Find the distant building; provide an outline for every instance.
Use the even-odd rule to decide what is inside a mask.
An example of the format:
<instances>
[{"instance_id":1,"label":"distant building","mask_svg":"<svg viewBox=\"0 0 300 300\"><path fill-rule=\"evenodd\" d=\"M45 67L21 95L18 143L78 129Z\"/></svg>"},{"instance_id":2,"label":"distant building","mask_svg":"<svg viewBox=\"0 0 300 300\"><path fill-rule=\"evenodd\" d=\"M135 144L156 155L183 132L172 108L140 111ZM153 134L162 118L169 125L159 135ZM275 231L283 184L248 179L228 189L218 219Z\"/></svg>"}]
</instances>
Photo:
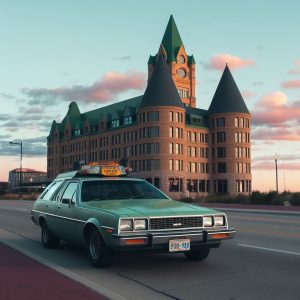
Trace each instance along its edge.
<instances>
[{"instance_id":1,"label":"distant building","mask_svg":"<svg viewBox=\"0 0 300 300\"><path fill-rule=\"evenodd\" d=\"M0 194L1 194L5 193L8 189L8 182L0 182Z\"/></svg>"},{"instance_id":2,"label":"distant building","mask_svg":"<svg viewBox=\"0 0 300 300\"><path fill-rule=\"evenodd\" d=\"M20 174L21 176L22 189L24 190L29 189L34 189L35 187L39 187L43 184L47 183L49 181L47 178L47 173L42 171L38 171L33 169L25 168L19 169L21 168L19 168L9 171L9 179L8 186L9 190L13 191L19 190L20 186Z\"/></svg>"},{"instance_id":3,"label":"distant building","mask_svg":"<svg viewBox=\"0 0 300 300\"><path fill-rule=\"evenodd\" d=\"M72 102L66 115L61 123L53 122L48 138L47 171L51 180L59 173L71 170L81 163L106 160L118 161L125 165L132 167L135 176L144 178L174 198L206 196L215 193L227 193L234 194L251 192L251 169L250 114L228 67L226 66L208 110L196 108L195 85L196 87L195 61L194 56L187 54L174 20L171 16L157 54L148 59L148 84L144 95L123 101L81 114L76 103Z\"/></svg>"}]
</instances>

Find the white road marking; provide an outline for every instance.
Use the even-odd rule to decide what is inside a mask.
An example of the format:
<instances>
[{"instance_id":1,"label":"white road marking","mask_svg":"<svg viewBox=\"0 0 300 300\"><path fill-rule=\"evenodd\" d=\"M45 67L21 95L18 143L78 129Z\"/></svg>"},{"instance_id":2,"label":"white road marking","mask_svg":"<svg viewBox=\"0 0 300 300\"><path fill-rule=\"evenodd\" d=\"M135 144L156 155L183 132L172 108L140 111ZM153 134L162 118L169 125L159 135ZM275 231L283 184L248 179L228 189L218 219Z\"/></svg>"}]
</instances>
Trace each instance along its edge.
<instances>
[{"instance_id":1,"label":"white road marking","mask_svg":"<svg viewBox=\"0 0 300 300\"><path fill-rule=\"evenodd\" d=\"M29 212L30 210L25 208L21 208L10 206L0 206L0 210L4 209L2 210L16 211L20 211Z\"/></svg>"},{"instance_id":2,"label":"white road marking","mask_svg":"<svg viewBox=\"0 0 300 300\"><path fill-rule=\"evenodd\" d=\"M244 244L237 244L238 246L251 248L263 250L274 252L276 252L288 254L300 256L300 253L298 252L294 252L282 250L269 248L256 246Z\"/></svg>"}]
</instances>

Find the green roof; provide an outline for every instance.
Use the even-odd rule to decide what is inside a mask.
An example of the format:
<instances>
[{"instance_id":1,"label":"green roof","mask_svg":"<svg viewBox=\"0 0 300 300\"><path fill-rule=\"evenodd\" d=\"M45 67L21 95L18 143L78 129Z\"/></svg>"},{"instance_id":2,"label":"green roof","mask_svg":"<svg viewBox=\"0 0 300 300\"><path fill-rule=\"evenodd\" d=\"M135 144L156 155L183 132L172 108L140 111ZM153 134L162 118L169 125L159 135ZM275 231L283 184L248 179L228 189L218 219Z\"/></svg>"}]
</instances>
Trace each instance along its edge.
<instances>
[{"instance_id":1,"label":"green roof","mask_svg":"<svg viewBox=\"0 0 300 300\"><path fill-rule=\"evenodd\" d=\"M224 113L245 113L249 114L249 111L238 88L230 71L228 66L226 65L223 73L215 93L212 101L209 108L209 114Z\"/></svg>"},{"instance_id":2,"label":"green roof","mask_svg":"<svg viewBox=\"0 0 300 300\"><path fill-rule=\"evenodd\" d=\"M153 73L148 83L146 90L139 107L141 108L146 107L165 106L184 107L181 99L178 93L178 91L172 78L167 65L164 56L160 55L157 63Z\"/></svg>"},{"instance_id":3,"label":"green roof","mask_svg":"<svg viewBox=\"0 0 300 300\"><path fill-rule=\"evenodd\" d=\"M149 59L148 60L148 64L150 64L155 65L156 63L156 55L154 56L150 55Z\"/></svg>"},{"instance_id":4,"label":"green roof","mask_svg":"<svg viewBox=\"0 0 300 300\"><path fill-rule=\"evenodd\" d=\"M69 106L69 110L64 118L61 123L57 123L53 121L49 135L51 135L56 127L57 126L62 136L64 135L65 125L66 127L67 122L70 122L72 129L79 129L78 127L82 128L86 119L90 124L90 126L97 125L101 117L105 117L106 121L110 121L115 118L121 118L123 114L127 115L131 112L133 116L137 108L141 102L142 96L138 96L133 98L116 103L81 114L76 103L72 102Z\"/></svg>"},{"instance_id":5,"label":"green roof","mask_svg":"<svg viewBox=\"0 0 300 300\"><path fill-rule=\"evenodd\" d=\"M196 64L195 60L193 55L189 56L188 57L188 65L195 64Z\"/></svg>"},{"instance_id":6,"label":"green roof","mask_svg":"<svg viewBox=\"0 0 300 300\"><path fill-rule=\"evenodd\" d=\"M173 61L175 61L179 50L182 45L183 47L183 43L182 41L175 22L173 16L171 15L166 29L161 43L163 46L167 54L167 60L168 62Z\"/></svg>"},{"instance_id":7,"label":"green roof","mask_svg":"<svg viewBox=\"0 0 300 300\"><path fill-rule=\"evenodd\" d=\"M135 110L140 103L142 98L142 96L138 96L130 99L119 102L94 110L84 113L83 114L84 118L88 119L89 121L91 120L95 120L99 121L101 115L106 118L108 119L112 113L116 112L117 111L124 111L126 107L128 107Z\"/></svg>"},{"instance_id":8,"label":"green roof","mask_svg":"<svg viewBox=\"0 0 300 300\"><path fill-rule=\"evenodd\" d=\"M208 111L203 109L189 107L185 107L186 113L186 125L193 127L209 128L208 127L208 121L207 119L208 115Z\"/></svg>"}]
</instances>

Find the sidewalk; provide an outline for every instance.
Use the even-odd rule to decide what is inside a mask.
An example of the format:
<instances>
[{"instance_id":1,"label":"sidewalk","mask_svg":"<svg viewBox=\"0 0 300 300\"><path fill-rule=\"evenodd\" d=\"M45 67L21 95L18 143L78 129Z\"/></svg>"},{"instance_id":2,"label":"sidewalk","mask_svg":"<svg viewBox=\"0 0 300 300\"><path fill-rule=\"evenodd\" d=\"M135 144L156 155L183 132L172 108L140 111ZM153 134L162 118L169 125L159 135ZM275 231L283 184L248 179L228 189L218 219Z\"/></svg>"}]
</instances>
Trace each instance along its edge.
<instances>
[{"instance_id":1,"label":"sidewalk","mask_svg":"<svg viewBox=\"0 0 300 300\"><path fill-rule=\"evenodd\" d=\"M216 203L201 203L198 205L211 208L237 209L241 210L245 209L246 210L268 211L289 212L293 212L300 213L300 206L289 206L269 205L261 205L241 204L236 204Z\"/></svg>"},{"instance_id":2,"label":"sidewalk","mask_svg":"<svg viewBox=\"0 0 300 300\"><path fill-rule=\"evenodd\" d=\"M107 298L74 281L26 256L15 250L1 243L0 244L0 299L3 300L59 300L102 300Z\"/></svg>"}]
</instances>

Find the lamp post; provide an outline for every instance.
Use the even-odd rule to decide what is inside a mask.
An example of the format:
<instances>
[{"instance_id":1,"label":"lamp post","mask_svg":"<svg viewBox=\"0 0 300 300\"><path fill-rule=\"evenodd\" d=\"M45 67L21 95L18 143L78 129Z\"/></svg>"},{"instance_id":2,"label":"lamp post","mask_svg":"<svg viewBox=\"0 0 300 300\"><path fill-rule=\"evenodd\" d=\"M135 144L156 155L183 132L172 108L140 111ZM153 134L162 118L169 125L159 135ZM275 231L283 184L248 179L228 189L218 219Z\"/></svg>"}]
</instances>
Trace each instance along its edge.
<instances>
[{"instance_id":1,"label":"lamp post","mask_svg":"<svg viewBox=\"0 0 300 300\"><path fill-rule=\"evenodd\" d=\"M20 147L20 164L19 181L19 196L21 199L22 195L22 141L20 142L8 142L12 145L19 145Z\"/></svg>"},{"instance_id":2,"label":"lamp post","mask_svg":"<svg viewBox=\"0 0 300 300\"><path fill-rule=\"evenodd\" d=\"M277 165L278 155L276 152L274 157L275 159L276 176L276 185L277 197L278 195L278 170Z\"/></svg>"}]
</instances>

